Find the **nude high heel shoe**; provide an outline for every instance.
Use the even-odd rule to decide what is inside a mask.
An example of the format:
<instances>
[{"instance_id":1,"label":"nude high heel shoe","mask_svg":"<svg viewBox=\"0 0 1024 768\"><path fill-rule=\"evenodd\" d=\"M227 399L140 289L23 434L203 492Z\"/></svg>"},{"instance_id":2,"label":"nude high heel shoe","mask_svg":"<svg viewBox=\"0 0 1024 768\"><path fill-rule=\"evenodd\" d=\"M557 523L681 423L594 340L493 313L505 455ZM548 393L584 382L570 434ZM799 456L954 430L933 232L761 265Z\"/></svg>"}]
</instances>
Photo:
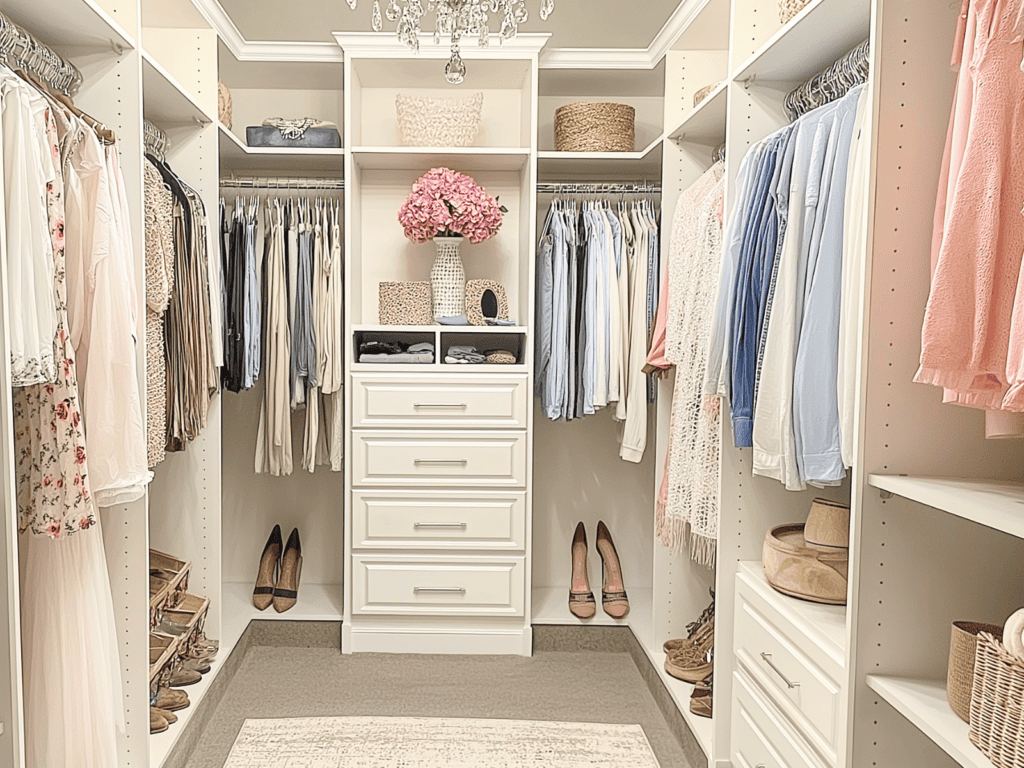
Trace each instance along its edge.
<instances>
[{"instance_id":1,"label":"nude high heel shoe","mask_svg":"<svg viewBox=\"0 0 1024 768\"><path fill-rule=\"evenodd\" d=\"M603 578L602 593L602 602L604 610L612 618L621 619L628 615L630 609L627 594L624 588L621 566L616 550L609 531L606 525L600 520L597 530L597 548L602 560L602 574Z\"/></svg>"},{"instance_id":2,"label":"nude high heel shoe","mask_svg":"<svg viewBox=\"0 0 1024 768\"><path fill-rule=\"evenodd\" d=\"M569 596L569 608L571 613L582 619L590 619L596 614L596 601L590 586L587 562L588 548L584 525L581 521L577 526L571 547L571 559L572 565L571 584Z\"/></svg>"},{"instance_id":3,"label":"nude high heel shoe","mask_svg":"<svg viewBox=\"0 0 1024 768\"><path fill-rule=\"evenodd\" d=\"M296 605L301 574L302 563L301 546L298 529L296 527L291 533L281 561L280 575L273 593L273 604L276 611L281 614Z\"/></svg>"},{"instance_id":4,"label":"nude high heel shoe","mask_svg":"<svg viewBox=\"0 0 1024 768\"><path fill-rule=\"evenodd\" d=\"M282 551L282 535L280 525L275 525L262 554L255 586L253 592L253 604L258 610L262 611L269 607L273 599L274 591L278 578L278 573Z\"/></svg>"}]
</instances>

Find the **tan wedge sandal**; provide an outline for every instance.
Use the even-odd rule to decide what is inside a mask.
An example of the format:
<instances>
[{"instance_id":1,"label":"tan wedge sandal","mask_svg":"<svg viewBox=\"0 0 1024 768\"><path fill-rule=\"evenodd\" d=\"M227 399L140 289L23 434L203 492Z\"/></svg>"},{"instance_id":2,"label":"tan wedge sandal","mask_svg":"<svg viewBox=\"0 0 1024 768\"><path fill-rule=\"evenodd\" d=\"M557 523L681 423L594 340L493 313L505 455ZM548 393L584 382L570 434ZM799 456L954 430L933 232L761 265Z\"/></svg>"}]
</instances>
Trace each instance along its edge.
<instances>
[{"instance_id":1,"label":"tan wedge sandal","mask_svg":"<svg viewBox=\"0 0 1024 768\"><path fill-rule=\"evenodd\" d=\"M627 595L624 586L620 561L608 528L601 520L597 529L597 548L602 560L602 603L605 613L616 619L622 619L628 615L630 608Z\"/></svg>"},{"instance_id":2,"label":"tan wedge sandal","mask_svg":"<svg viewBox=\"0 0 1024 768\"><path fill-rule=\"evenodd\" d=\"M296 527L291 533L281 561L280 575L276 586L273 592L273 604L276 611L282 613L292 608L297 602L298 593L301 576L302 563L301 546L298 529Z\"/></svg>"},{"instance_id":3,"label":"tan wedge sandal","mask_svg":"<svg viewBox=\"0 0 1024 768\"><path fill-rule=\"evenodd\" d=\"M572 614L581 619L590 619L596 614L596 600L590 586L587 560L588 548L584 524L580 521L576 528L571 548L571 560L572 564L571 585L569 595L569 609Z\"/></svg>"},{"instance_id":4,"label":"tan wedge sandal","mask_svg":"<svg viewBox=\"0 0 1024 768\"><path fill-rule=\"evenodd\" d=\"M282 535L280 525L275 525L262 554L255 586L253 592L253 604L258 610L262 611L269 607L273 600L275 587L277 583L282 551Z\"/></svg>"}]
</instances>

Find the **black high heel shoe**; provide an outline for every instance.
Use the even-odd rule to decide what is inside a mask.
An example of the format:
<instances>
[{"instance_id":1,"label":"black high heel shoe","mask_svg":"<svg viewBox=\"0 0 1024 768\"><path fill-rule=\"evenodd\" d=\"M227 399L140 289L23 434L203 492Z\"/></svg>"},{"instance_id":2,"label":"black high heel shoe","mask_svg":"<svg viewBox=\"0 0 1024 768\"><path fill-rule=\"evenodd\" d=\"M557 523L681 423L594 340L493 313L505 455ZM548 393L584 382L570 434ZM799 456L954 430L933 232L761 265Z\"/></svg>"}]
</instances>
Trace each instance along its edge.
<instances>
[{"instance_id":1,"label":"black high heel shoe","mask_svg":"<svg viewBox=\"0 0 1024 768\"><path fill-rule=\"evenodd\" d=\"M269 607L273 599L278 577L278 573L282 551L282 535L280 525L275 525L262 554L255 586L253 592L253 604L258 610L262 611Z\"/></svg>"}]
</instances>

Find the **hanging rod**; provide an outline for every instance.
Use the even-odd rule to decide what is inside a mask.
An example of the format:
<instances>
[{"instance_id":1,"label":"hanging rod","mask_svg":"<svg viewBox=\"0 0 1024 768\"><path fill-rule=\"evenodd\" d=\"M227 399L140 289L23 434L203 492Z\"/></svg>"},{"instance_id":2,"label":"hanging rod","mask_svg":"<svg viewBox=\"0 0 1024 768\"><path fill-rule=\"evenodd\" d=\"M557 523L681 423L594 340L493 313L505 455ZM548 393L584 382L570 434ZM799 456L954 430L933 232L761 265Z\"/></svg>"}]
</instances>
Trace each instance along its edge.
<instances>
[{"instance_id":1,"label":"hanging rod","mask_svg":"<svg viewBox=\"0 0 1024 768\"><path fill-rule=\"evenodd\" d=\"M220 184L221 189L310 190L339 191L345 188L344 180L337 178L268 177L229 177L221 179Z\"/></svg>"},{"instance_id":2,"label":"hanging rod","mask_svg":"<svg viewBox=\"0 0 1024 768\"><path fill-rule=\"evenodd\" d=\"M644 182L632 183L542 183L537 184L537 194L660 194L662 190L661 184Z\"/></svg>"},{"instance_id":3,"label":"hanging rod","mask_svg":"<svg viewBox=\"0 0 1024 768\"><path fill-rule=\"evenodd\" d=\"M148 121L143 121L143 134L144 146L147 153L153 155L159 159L164 160L169 143L167 135L160 129Z\"/></svg>"},{"instance_id":4,"label":"hanging rod","mask_svg":"<svg viewBox=\"0 0 1024 768\"><path fill-rule=\"evenodd\" d=\"M855 86L867 81L870 71L870 41L864 41L832 64L789 93L785 100L785 107L794 120L812 110L841 98Z\"/></svg>"},{"instance_id":5,"label":"hanging rod","mask_svg":"<svg viewBox=\"0 0 1024 768\"><path fill-rule=\"evenodd\" d=\"M70 97L75 93L83 81L83 77L77 67L66 61L6 16L0 12L0 60L12 69L21 69L32 75L49 87Z\"/></svg>"}]
</instances>

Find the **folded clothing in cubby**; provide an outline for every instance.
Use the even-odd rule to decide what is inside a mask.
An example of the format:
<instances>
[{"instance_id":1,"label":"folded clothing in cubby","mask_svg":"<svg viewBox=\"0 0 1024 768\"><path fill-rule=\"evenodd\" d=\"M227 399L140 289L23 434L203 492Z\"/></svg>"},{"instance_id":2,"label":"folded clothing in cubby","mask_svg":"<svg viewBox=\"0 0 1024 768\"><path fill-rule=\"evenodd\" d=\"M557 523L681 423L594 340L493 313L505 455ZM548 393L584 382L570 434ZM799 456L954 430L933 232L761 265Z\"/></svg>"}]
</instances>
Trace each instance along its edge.
<instances>
[{"instance_id":1,"label":"folded clothing in cubby","mask_svg":"<svg viewBox=\"0 0 1024 768\"><path fill-rule=\"evenodd\" d=\"M394 364L401 363L430 364L434 362L434 344L430 342L421 342L410 345L400 342L387 342L372 341L361 343L359 349L359 363L385 363Z\"/></svg>"},{"instance_id":2,"label":"folded clothing in cubby","mask_svg":"<svg viewBox=\"0 0 1024 768\"><path fill-rule=\"evenodd\" d=\"M485 356L479 352L475 346L467 345L454 345L449 347L446 355L445 362L449 364L482 364L485 360Z\"/></svg>"}]
</instances>

